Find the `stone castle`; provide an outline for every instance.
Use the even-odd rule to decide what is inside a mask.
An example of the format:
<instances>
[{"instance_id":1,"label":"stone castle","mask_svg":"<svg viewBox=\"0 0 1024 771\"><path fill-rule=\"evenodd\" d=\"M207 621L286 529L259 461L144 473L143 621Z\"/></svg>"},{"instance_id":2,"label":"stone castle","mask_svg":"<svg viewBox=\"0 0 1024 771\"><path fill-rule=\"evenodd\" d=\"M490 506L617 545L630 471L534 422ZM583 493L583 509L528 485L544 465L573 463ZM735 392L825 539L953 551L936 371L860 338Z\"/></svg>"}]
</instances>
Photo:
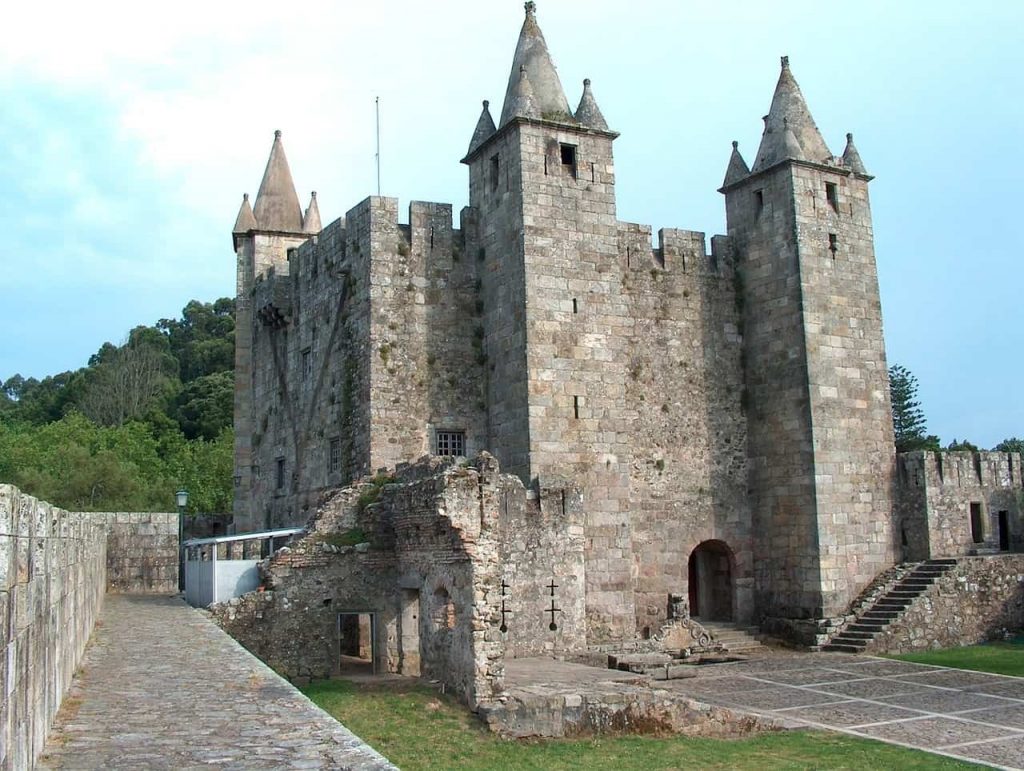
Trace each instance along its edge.
<instances>
[{"instance_id":1,"label":"stone castle","mask_svg":"<svg viewBox=\"0 0 1024 771\"><path fill-rule=\"evenodd\" d=\"M661 639L673 619L732 620L812 644L875 577L901 560L1021 547L1019 455L895 455L866 166L848 133L843 154L834 155L816 126L786 57L751 167L734 144L723 182L728 234L706 240L704 232L659 230L616 218L614 139L588 80L575 110L571 108L529 1L497 123L486 100L462 162L469 170L469 200L455 228L449 204L414 202L400 225L397 199L371 196L323 228L315 195L302 212L278 131L254 206L245 197L232 233L237 260L235 519L239 531L307 524L329 546L329 532L366 533L368 549L316 552L318 599L302 605L327 641L338 609L374 610L374 661L396 672L467 672L461 687L472 704L497 691L501 656L607 649ZM309 568L312 550L301 547L305 562L277 563L278 577ZM416 461L425 455L474 461Z\"/></svg>"}]
</instances>

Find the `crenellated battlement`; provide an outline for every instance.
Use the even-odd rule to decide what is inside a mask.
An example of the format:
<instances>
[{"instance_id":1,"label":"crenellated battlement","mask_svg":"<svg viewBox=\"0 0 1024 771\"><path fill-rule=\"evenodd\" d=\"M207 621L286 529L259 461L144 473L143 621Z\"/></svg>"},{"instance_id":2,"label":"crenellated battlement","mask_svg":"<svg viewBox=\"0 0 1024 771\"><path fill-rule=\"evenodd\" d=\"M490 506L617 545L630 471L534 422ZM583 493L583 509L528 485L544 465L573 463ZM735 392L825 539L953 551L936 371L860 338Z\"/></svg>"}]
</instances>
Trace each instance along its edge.
<instances>
[{"instance_id":1,"label":"crenellated battlement","mask_svg":"<svg viewBox=\"0 0 1024 771\"><path fill-rule=\"evenodd\" d=\"M734 262L731 242L727 236L717 235L712 237L710 254L706 247L706 233L699 231L669 228L662 228L657 231L658 245L652 247L652 226L619 221L618 226L619 263L628 271L648 270L653 268L673 273L701 276L728 276Z\"/></svg>"},{"instance_id":2,"label":"crenellated battlement","mask_svg":"<svg viewBox=\"0 0 1024 771\"><path fill-rule=\"evenodd\" d=\"M906 486L933 486L953 488L977 488L996 487L1004 489L1024 489L1024 480L1022 476L1022 456L1018 453L987 451L974 452L966 451L914 451L898 454L897 461L900 483Z\"/></svg>"}]
</instances>

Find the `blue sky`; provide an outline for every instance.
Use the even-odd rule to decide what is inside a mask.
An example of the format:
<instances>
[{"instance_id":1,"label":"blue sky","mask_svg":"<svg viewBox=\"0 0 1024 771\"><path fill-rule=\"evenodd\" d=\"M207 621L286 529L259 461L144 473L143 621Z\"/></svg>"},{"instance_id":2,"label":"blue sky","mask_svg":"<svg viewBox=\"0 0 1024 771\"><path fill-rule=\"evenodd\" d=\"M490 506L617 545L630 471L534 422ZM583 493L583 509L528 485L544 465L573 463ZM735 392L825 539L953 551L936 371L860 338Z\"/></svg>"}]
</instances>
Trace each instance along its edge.
<instances>
[{"instance_id":1,"label":"blue sky","mask_svg":"<svg viewBox=\"0 0 1024 771\"><path fill-rule=\"evenodd\" d=\"M6 237L0 379L16 373L38 377L81 366L104 341L121 341L132 326L176 315L190 298L212 300L235 291L230 231L243 192L255 194L275 129L281 129L303 205L315 188L325 224L375 191L373 98L382 99L382 193L399 197L402 211L412 198L466 205L466 169L459 164L485 97L498 114L523 13L521 2L342 3L186 2L20 4L5 11L6 33L0 51L0 228ZM725 227L720 186L733 138L751 163L784 53L833 152L839 153L850 130L874 180L871 190L888 357L916 373L930 429L945 441L967 438L985 447L1024 432L1021 290L1018 161L1024 130L1024 3L1006 2L640 2L540 0L537 14L572 105L586 76L611 127L622 133L615 146L619 219L721 234Z\"/></svg>"}]
</instances>

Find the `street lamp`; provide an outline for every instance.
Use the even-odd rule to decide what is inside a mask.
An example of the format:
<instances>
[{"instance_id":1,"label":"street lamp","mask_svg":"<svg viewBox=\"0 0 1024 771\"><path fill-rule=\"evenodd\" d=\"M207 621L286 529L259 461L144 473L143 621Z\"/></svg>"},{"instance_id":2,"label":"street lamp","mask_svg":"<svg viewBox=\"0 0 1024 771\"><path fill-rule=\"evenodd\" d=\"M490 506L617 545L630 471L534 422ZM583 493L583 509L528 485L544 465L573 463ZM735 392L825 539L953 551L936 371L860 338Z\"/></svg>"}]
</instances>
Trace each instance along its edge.
<instances>
[{"instance_id":1,"label":"street lamp","mask_svg":"<svg viewBox=\"0 0 1024 771\"><path fill-rule=\"evenodd\" d=\"M178 583L179 591L185 589L184 576L184 549L183 545L184 525L184 517L189 495L188 490L183 488L178 490L175 494L179 517L179 525L178 529L179 541L179 578Z\"/></svg>"}]
</instances>

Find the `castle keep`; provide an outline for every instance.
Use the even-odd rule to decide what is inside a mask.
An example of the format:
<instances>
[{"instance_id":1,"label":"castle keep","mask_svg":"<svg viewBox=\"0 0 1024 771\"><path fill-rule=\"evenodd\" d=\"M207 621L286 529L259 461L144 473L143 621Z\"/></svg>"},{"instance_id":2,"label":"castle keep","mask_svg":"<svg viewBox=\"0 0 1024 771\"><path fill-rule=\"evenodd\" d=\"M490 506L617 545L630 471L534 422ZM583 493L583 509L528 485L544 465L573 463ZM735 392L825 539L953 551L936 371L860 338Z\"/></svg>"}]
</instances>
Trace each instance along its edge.
<instances>
[{"instance_id":1,"label":"castle keep","mask_svg":"<svg viewBox=\"0 0 1024 771\"><path fill-rule=\"evenodd\" d=\"M338 609L374 609L376 662L392 671L449 673L474 704L500 690L502 656L607 649L660 640L688 618L754 623L799 640L811 640L877 576L913 547L928 557L975 543L959 529L929 551L925 484L941 487L928 455L896 462L866 169L849 134L842 155L834 155L817 128L785 57L752 167L734 144L723 183L727 236L660 228L653 249L651 226L617 220L613 131L586 80L575 110L567 99L530 1L499 114L485 101L468 147L469 199L455 228L449 204L412 202L401 225L397 199L371 196L323 228L315 195L302 211L278 131L254 206L245 197L232 234L237 257L236 430L236 522L240 531L310 523L310 537L273 563L270 576L286 584L314 565L325 598L304 610L326 647ZM993 454L990 485L1020 487L1020 457ZM340 552L330 533L365 533L368 548ZM1015 493L1009 493L1006 539L1020 542ZM900 480L919 491L898 506ZM469 462L418 460L424 456L475 458ZM382 468L391 476L365 482Z\"/></svg>"}]
</instances>

